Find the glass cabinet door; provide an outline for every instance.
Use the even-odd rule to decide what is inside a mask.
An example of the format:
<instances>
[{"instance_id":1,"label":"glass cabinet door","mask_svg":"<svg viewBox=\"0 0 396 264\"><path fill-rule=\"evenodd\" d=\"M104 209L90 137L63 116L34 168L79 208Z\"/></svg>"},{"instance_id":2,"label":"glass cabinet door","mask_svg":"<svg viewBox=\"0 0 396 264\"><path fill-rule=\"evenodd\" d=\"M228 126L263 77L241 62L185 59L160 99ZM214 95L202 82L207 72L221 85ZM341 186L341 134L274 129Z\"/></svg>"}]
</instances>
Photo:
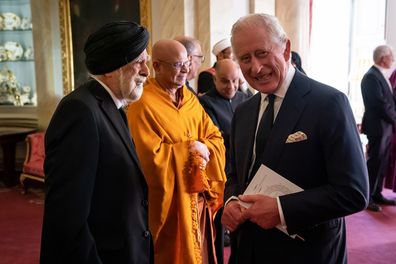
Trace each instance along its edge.
<instances>
[{"instance_id":1,"label":"glass cabinet door","mask_svg":"<svg viewBox=\"0 0 396 264\"><path fill-rule=\"evenodd\" d=\"M18 106L37 105L34 56L33 40L31 16L31 8L29 0L0 0L0 105L11 105Z\"/></svg>"}]
</instances>

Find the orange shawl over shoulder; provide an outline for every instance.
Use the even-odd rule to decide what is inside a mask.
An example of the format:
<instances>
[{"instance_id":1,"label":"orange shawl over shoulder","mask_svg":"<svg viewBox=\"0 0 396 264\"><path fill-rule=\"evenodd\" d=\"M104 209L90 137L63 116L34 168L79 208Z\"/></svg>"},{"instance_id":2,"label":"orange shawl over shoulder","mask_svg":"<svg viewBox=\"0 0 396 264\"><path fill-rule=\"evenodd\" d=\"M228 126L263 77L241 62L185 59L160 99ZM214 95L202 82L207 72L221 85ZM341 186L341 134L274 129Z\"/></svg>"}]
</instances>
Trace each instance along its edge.
<instances>
[{"instance_id":1,"label":"orange shawl over shoulder","mask_svg":"<svg viewBox=\"0 0 396 264\"><path fill-rule=\"evenodd\" d=\"M202 263L201 252L201 246L202 239L200 234L198 217L198 193L191 191L193 186L203 186L202 194L213 216L223 203L223 195L226 178L224 170L225 162L225 149L220 131L213 123L200 104L196 97L184 86L182 92L182 100L179 108L175 106L166 92L154 79L150 78L139 101L132 103L128 108L128 116L129 124L136 148L149 189L149 226L154 240L154 263L177 263L190 264ZM188 169L189 163L189 155L188 148L190 140L198 140L205 144L210 151L210 158L202 177L189 177Z\"/></svg>"}]
</instances>

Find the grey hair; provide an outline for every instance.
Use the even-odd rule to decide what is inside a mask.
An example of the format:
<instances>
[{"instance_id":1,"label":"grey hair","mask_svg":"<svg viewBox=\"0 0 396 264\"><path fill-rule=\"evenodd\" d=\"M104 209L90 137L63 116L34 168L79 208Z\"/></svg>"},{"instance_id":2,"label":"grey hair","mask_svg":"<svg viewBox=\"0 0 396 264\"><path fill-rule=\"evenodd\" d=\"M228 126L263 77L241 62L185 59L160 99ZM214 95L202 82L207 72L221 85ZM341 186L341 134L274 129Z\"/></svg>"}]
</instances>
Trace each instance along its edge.
<instances>
[{"instance_id":1,"label":"grey hair","mask_svg":"<svg viewBox=\"0 0 396 264\"><path fill-rule=\"evenodd\" d=\"M285 44L288 38L285 32L278 19L274 16L262 13L258 13L256 14L251 14L240 18L233 26L231 32L232 37L231 38L231 42L233 42L233 36L239 31L245 27L249 27L264 28L268 32L271 37L271 41L276 44Z\"/></svg>"},{"instance_id":2,"label":"grey hair","mask_svg":"<svg viewBox=\"0 0 396 264\"><path fill-rule=\"evenodd\" d=\"M376 47L373 52L373 57L374 63L378 64L381 61L382 57L386 56L391 54L392 50L390 46L386 45L381 45L377 47Z\"/></svg>"},{"instance_id":3,"label":"grey hair","mask_svg":"<svg viewBox=\"0 0 396 264\"><path fill-rule=\"evenodd\" d=\"M200 43L199 40L196 39L192 37L186 36L178 36L173 39L181 43L185 48L188 56L192 54L192 53Z\"/></svg>"}]
</instances>

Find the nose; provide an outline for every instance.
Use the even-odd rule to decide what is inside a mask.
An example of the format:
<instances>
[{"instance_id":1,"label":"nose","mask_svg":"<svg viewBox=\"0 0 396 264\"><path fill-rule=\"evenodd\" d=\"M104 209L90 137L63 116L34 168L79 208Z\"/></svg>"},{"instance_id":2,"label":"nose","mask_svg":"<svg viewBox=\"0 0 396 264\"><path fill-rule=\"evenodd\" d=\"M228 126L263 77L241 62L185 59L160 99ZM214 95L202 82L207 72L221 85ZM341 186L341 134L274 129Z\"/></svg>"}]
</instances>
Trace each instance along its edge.
<instances>
[{"instance_id":1,"label":"nose","mask_svg":"<svg viewBox=\"0 0 396 264\"><path fill-rule=\"evenodd\" d=\"M188 73L189 71L190 65L184 64L182 64L182 66L180 70L183 72Z\"/></svg>"},{"instance_id":2,"label":"nose","mask_svg":"<svg viewBox=\"0 0 396 264\"><path fill-rule=\"evenodd\" d=\"M228 81L227 81L226 85L225 85L227 89L233 89L234 87L234 83L230 80Z\"/></svg>"},{"instance_id":3,"label":"nose","mask_svg":"<svg viewBox=\"0 0 396 264\"><path fill-rule=\"evenodd\" d=\"M146 77L148 77L150 74L149 67L148 69L147 63L143 63L141 68L139 72L140 75Z\"/></svg>"},{"instance_id":4,"label":"nose","mask_svg":"<svg viewBox=\"0 0 396 264\"><path fill-rule=\"evenodd\" d=\"M251 70L253 73L257 73L260 72L261 68L262 68L262 64L261 64L260 60L255 57L252 57L251 60Z\"/></svg>"}]
</instances>

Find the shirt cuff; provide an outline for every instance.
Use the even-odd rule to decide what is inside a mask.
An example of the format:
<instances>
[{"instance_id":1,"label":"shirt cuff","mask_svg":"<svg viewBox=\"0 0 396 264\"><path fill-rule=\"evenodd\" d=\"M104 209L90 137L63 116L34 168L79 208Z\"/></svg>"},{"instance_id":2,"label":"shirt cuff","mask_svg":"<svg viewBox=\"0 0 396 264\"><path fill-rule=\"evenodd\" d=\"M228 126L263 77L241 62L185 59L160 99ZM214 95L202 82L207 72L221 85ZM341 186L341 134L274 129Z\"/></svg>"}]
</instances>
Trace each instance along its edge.
<instances>
[{"instance_id":1,"label":"shirt cuff","mask_svg":"<svg viewBox=\"0 0 396 264\"><path fill-rule=\"evenodd\" d=\"M228 199L227 199L226 203L225 201L224 207L226 207L228 203L234 200L236 201L240 201L239 200L237 196L232 196Z\"/></svg>"},{"instance_id":2,"label":"shirt cuff","mask_svg":"<svg viewBox=\"0 0 396 264\"><path fill-rule=\"evenodd\" d=\"M284 216L282 208L279 197L276 197L278 208L278 210L281 222L281 226L286 229L287 229L287 227Z\"/></svg>"}]
</instances>

